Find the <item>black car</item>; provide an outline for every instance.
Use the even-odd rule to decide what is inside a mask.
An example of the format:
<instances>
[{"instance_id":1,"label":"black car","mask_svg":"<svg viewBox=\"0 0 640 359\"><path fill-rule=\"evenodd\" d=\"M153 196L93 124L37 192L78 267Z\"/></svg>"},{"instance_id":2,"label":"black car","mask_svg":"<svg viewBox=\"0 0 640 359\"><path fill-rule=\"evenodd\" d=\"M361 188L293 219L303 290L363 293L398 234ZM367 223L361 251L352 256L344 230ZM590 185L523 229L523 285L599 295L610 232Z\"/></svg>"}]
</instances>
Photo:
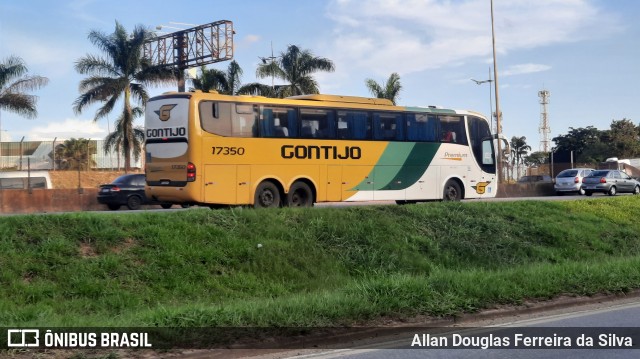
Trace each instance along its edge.
<instances>
[{"instance_id":1,"label":"black car","mask_svg":"<svg viewBox=\"0 0 640 359\"><path fill-rule=\"evenodd\" d=\"M164 208L169 208L173 205L169 203L159 203L150 201L145 194L145 188L146 180L144 174L127 174L117 178L110 184L101 185L98 194L97 199L99 203L107 205L110 210L118 210L122 205L126 205L131 210L138 210L142 205L149 204L159 204Z\"/></svg>"}]
</instances>

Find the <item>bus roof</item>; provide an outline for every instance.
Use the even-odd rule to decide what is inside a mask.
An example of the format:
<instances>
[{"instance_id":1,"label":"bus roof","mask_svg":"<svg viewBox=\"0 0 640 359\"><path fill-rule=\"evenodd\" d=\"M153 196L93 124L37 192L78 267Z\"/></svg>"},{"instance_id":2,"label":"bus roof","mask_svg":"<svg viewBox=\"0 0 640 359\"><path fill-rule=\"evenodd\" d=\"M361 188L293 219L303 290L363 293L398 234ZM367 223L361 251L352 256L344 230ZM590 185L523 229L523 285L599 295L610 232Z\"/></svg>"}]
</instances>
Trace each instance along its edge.
<instances>
[{"instance_id":1,"label":"bus roof","mask_svg":"<svg viewBox=\"0 0 640 359\"><path fill-rule=\"evenodd\" d=\"M331 102L354 103L371 105L375 105L394 106L391 100L386 99L376 98L371 98L352 96L331 95L323 94L311 94L307 95L302 95L286 97L289 99L303 100L324 101Z\"/></svg>"},{"instance_id":2,"label":"bus roof","mask_svg":"<svg viewBox=\"0 0 640 359\"><path fill-rule=\"evenodd\" d=\"M216 91L203 92L199 89L194 91L181 93L177 92L167 92L150 100L154 100L169 97L190 97L194 95L206 97L211 95L216 96L230 100L234 98L237 100L252 101L256 101L268 103L282 103L288 100L305 101L310 101L326 104L318 104L324 106L336 106L340 103L348 107L361 108L365 108L368 106L393 107L397 110L438 114L473 114L484 118L484 115L476 111L462 110L457 110L433 106L411 106L395 105L387 99L362 97L325 94L311 94L291 96L284 98L272 98L254 95L227 95L221 94Z\"/></svg>"}]
</instances>

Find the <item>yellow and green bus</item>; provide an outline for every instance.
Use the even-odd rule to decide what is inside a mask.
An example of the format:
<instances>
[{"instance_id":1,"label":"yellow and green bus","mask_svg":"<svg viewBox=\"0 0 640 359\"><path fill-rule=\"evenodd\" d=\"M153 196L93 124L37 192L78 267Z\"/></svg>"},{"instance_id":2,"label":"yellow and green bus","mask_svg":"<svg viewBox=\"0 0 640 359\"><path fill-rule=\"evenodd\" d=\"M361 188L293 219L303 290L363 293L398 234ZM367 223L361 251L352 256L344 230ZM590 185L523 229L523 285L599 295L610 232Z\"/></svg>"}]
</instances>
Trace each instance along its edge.
<instances>
[{"instance_id":1,"label":"yellow and green bus","mask_svg":"<svg viewBox=\"0 0 640 359\"><path fill-rule=\"evenodd\" d=\"M430 107L412 107L396 106L384 99L317 94L297 96L279 99L256 96L233 96L196 91L185 93L167 93L150 99L147 104L145 118L145 150L146 194L153 200L166 203L207 205L213 207L231 205L251 205L255 207L310 206L317 202L394 200L401 204L431 200L453 200L494 197L497 191L497 183L494 139L487 121L480 113Z\"/></svg>"}]
</instances>

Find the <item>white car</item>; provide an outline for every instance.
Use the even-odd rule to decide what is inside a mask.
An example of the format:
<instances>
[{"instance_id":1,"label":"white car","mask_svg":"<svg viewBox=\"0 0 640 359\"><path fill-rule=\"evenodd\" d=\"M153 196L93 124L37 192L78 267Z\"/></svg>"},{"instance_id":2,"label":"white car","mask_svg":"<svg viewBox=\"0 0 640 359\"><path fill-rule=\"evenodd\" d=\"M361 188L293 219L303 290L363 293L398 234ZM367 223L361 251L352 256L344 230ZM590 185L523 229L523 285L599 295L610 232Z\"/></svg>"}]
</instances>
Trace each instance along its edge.
<instances>
[{"instance_id":1,"label":"white car","mask_svg":"<svg viewBox=\"0 0 640 359\"><path fill-rule=\"evenodd\" d=\"M584 195L585 193L582 187L582 182L583 178L589 175L595 169L587 168L574 168L561 171L557 176L555 181L554 188L557 195L561 195L565 193L578 193Z\"/></svg>"}]
</instances>

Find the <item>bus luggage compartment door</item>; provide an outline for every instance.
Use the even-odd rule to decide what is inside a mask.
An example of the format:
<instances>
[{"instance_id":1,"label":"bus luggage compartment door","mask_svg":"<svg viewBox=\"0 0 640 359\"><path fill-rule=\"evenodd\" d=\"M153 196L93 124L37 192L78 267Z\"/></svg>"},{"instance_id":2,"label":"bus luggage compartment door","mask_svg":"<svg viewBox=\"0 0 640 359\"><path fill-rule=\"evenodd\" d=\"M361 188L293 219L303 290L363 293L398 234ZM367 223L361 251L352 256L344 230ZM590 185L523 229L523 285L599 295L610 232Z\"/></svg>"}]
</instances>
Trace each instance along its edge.
<instances>
[{"instance_id":1,"label":"bus luggage compartment door","mask_svg":"<svg viewBox=\"0 0 640 359\"><path fill-rule=\"evenodd\" d=\"M229 204L245 204L249 203L250 193L250 166L224 165L208 165L205 167L204 182L204 197L206 203Z\"/></svg>"}]
</instances>

